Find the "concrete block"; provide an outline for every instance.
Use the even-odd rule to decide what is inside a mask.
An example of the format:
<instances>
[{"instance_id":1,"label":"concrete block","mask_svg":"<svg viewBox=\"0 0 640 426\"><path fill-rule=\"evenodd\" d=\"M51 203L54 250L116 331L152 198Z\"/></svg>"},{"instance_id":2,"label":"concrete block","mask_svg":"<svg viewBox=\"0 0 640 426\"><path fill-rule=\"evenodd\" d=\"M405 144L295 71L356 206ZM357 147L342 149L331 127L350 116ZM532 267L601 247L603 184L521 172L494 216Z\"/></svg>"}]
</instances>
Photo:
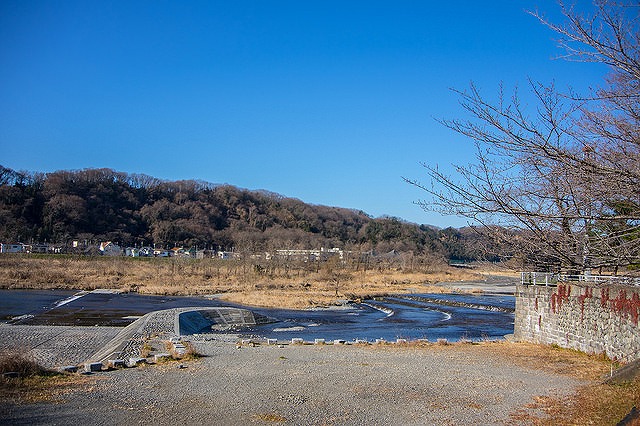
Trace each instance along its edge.
<instances>
[{"instance_id":1,"label":"concrete block","mask_svg":"<svg viewBox=\"0 0 640 426\"><path fill-rule=\"evenodd\" d=\"M268 338L266 342L267 342L267 345L276 345L278 341L277 340L277 339Z\"/></svg>"},{"instance_id":2,"label":"concrete block","mask_svg":"<svg viewBox=\"0 0 640 426\"><path fill-rule=\"evenodd\" d=\"M113 368L124 368L126 365L125 361L121 359L114 359L108 361L107 365Z\"/></svg>"},{"instance_id":3,"label":"concrete block","mask_svg":"<svg viewBox=\"0 0 640 426\"><path fill-rule=\"evenodd\" d=\"M304 340L301 338L292 338L291 341L292 344L304 344Z\"/></svg>"},{"instance_id":4,"label":"concrete block","mask_svg":"<svg viewBox=\"0 0 640 426\"><path fill-rule=\"evenodd\" d=\"M63 366L58 369L60 372L75 373L78 371L78 367L74 365L66 365L68 366Z\"/></svg>"},{"instance_id":5,"label":"concrete block","mask_svg":"<svg viewBox=\"0 0 640 426\"><path fill-rule=\"evenodd\" d=\"M145 364L147 363L147 359L146 358L136 357L132 357L131 359L130 357L128 364L130 367L134 367L141 364Z\"/></svg>"},{"instance_id":6,"label":"concrete block","mask_svg":"<svg viewBox=\"0 0 640 426\"><path fill-rule=\"evenodd\" d=\"M173 344L173 348L175 352L179 355L183 355L185 354L187 350L185 345L179 342Z\"/></svg>"},{"instance_id":7,"label":"concrete block","mask_svg":"<svg viewBox=\"0 0 640 426\"><path fill-rule=\"evenodd\" d=\"M102 371L103 367L103 366L102 362L93 362L91 363L86 363L84 367L86 372L97 372Z\"/></svg>"}]
</instances>

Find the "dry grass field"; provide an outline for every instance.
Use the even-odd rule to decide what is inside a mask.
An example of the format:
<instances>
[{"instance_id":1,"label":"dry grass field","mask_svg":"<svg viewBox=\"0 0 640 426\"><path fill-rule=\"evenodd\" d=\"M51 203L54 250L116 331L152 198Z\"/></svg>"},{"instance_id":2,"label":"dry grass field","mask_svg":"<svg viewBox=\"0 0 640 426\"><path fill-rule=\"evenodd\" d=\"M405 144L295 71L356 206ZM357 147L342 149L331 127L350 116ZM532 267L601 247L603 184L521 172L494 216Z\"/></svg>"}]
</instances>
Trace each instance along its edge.
<instances>
[{"instance_id":1,"label":"dry grass field","mask_svg":"<svg viewBox=\"0 0 640 426\"><path fill-rule=\"evenodd\" d=\"M388 267L365 270L345 267L334 263L293 265L261 263L249 261L209 259L160 258L92 257L68 256L0 255L0 288L21 289L66 289L89 290L104 288L136 292L144 294L185 295L220 294L221 299L253 306L272 306L294 308L328 305L342 299L356 299L385 294L415 292L438 292L443 290L429 285L445 281L481 280L482 276L474 271L450 267L444 263L410 271Z\"/></svg>"}]
</instances>

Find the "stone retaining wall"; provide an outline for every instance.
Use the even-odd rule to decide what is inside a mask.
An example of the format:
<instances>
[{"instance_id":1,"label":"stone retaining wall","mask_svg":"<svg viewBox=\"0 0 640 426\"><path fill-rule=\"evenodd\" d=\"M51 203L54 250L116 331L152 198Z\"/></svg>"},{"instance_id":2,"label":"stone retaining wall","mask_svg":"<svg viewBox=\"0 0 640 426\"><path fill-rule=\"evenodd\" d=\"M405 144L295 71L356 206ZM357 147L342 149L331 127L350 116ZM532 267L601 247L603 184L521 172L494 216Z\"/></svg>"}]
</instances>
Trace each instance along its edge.
<instances>
[{"instance_id":1,"label":"stone retaining wall","mask_svg":"<svg viewBox=\"0 0 640 426\"><path fill-rule=\"evenodd\" d=\"M557 345L590 353L604 353L612 359L628 362L640 359L640 328L639 324L640 304L640 288L617 285L590 285L583 283L563 283L556 286L526 285L518 285L516 291L516 308L514 334L516 340Z\"/></svg>"}]
</instances>

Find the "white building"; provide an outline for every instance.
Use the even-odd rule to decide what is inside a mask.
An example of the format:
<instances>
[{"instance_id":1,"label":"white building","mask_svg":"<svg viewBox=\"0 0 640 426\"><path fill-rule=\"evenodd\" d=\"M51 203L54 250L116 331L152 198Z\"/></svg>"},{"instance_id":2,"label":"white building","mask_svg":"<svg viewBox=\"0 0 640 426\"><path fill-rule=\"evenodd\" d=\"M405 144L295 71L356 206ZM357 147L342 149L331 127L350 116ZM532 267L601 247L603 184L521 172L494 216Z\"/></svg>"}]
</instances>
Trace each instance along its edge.
<instances>
[{"instance_id":1,"label":"white building","mask_svg":"<svg viewBox=\"0 0 640 426\"><path fill-rule=\"evenodd\" d=\"M19 243L17 244L12 244L0 243L0 253L21 253L25 251L24 245Z\"/></svg>"}]
</instances>

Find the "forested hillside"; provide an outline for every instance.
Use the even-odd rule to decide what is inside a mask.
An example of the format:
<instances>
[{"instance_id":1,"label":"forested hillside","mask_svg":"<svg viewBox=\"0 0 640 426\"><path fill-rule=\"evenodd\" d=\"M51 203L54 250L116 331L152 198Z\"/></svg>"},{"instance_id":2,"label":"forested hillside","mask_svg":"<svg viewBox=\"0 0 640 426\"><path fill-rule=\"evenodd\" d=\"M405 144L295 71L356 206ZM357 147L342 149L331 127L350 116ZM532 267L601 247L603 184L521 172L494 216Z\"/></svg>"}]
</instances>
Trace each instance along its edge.
<instances>
[{"instance_id":1,"label":"forested hillside","mask_svg":"<svg viewBox=\"0 0 640 426\"><path fill-rule=\"evenodd\" d=\"M31 173L19 172L0 166L0 241L66 243L71 240L92 241L113 241L123 245L181 246L255 252L276 249L335 247L375 251L382 253L394 250L433 255L456 260L475 260L486 256L486 245L472 229L453 229L437 230L432 227L410 223L391 217L373 218L361 211L343 208L314 205L266 191L251 191L228 185L217 185L200 181L165 181L144 175L122 173L107 169L92 169L46 173Z\"/></svg>"}]
</instances>

